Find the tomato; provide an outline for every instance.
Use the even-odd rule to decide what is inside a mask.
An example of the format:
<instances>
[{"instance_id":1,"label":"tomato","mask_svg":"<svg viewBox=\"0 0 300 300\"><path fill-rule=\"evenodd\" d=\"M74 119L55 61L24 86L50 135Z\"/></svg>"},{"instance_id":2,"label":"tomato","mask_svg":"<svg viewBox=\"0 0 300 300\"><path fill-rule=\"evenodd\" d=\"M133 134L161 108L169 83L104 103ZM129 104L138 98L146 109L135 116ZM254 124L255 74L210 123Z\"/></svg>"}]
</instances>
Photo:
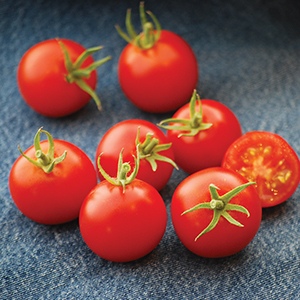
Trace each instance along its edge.
<instances>
[{"instance_id":1,"label":"tomato","mask_svg":"<svg viewBox=\"0 0 300 300\"><path fill-rule=\"evenodd\" d=\"M86 105L92 96L100 109L100 101L94 91L96 87L97 79L95 68L111 58L107 57L101 61L94 62L93 58L89 54L101 49L100 47L86 50L83 46L73 41L66 39L50 39L41 42L30 48L23 56L19 64L17 74L18 87L25 102L35 111L45 116L52 117L60 117L68 115L77 111ZM71 66L67 69L66 65L67 63L66 54L69 57ZM84 74L87 67L92 67L90 71ZM84 57L80 56L85 53ZM76 60L80 57L80 61Z\"/></svg>"},{"instance_id":2,"label":"tomato","mask_svg":"<svg viewBox=\"0 0 300 300\"><path fill-rule=\"evenodd\" d=\"M200 100L195 90L190 102L176 111L172 118L161 122L160 126L167 129L167 136L172 144L172 148L175 155L175 161L181 169L188 173L192 173L207 168L221 166L223 157L227 149L233 141L242 135L241 127L237 118L231 110L223 104L214 100L204 99ZM169 125L164 124L169 123Z\"/></svg>"},{"instance_id":3,"label":"tomato","mask_svg":"<svg viewBox=\"0 0 300 300\"><path fill-rule=\"evenodd\" d=\"M252 241L258 230L261 222L262 212L260 200L254 187L242 176L236 172L219 167L215 167L199 171L189 176L178 185L173 195L171 203L171 215L174 228L177 235L185 247L197 255L204 257L214 258L230 256L242 250Z\"/></svg>"},{"instance_id":4,"label":"tomato","mask_svg":"<svg viewBox=\"0 0 300 300\"><path fill-rule=\"evenodd\" d=\"M80 212L79 221L80 231L83 238L89 248L100 257L107 260L118 262L125 262L138 259L150 253L160 242L165 232L167 221L167 214L165 205L162 198L156 189L147 183L135 178L138 168L136 167L129 177L127 177L128 167L128 163L123 163L123 158L121 158L121 168L118 169L118 175L117 179L113 179L109 176L105 176L106 180L99 183L88 195L82 205ZM139 159L137 159L135 164L137 166ZM103 170L99 163L99 169Z\"/></svg>"},{"instance_id":5,"label":"tomato","mask_svg":"<svg viewBox=\"0 0 300 300\"><path fill-rule=\"evenodd\" d=\"M97 167L97 160L100 154L104 153L101 159L102 165L109 175L116 178L119 155L122 148L124 148L123 154L124 160L132 164L134 160L132 155L136 156L136 142L138 131L139 131L140 152L141 158L139 170L137 178L147 182L158 190L161 190L167 183L172 175L173 167L177 167L173 161L174 157L173 151L169 141L161 129L154 124L145 120L135 119L129 119L116 124L107 131L99 142L96 152L95 161ZM98 171L98 175L100 180L104 179L99 170Z\"/></svg>"},{"instance_id":6,"label":"tomato","mask_svg":"<svg viewBox=\"0 0 300 300\"><path fill-rule=\"evenodd\" d=\"M123 50L120 56L118 66L118 76L120 85L127 98L136 106L142 110L149 112L160 113L173 111L181 106L189 100L192 93L198 82L198 66L196 57L192 49L186 41L176 34L170 31L164 30L151 30L151 23L146 21L143 25L145 31L139 36L131 36L132 40L120 33L129 43ZM143 13L143 3L141 3L141 9ZM144 42L149 40L149 44Z\"/></svg>"},{"instance_id":7,"label":"tomato","mask_svg":"<svg viewBox=\"0 0 300 300\"><path fill-rule=\"evenodd\" d=\"M288 143L281 137L277 134L263 131L253 131L247 133L235 141L228 149L224 156L222 166L235 171L239 173L248 179L257 183L256 188L262 203L262 207L269 207L277 205L287 200L294 193L298 186L300 181L300 162L296 153Z\"/></svg>"},{"instance_id":8,"label":"tomato","mask_svg":"<svg viewBox=\"0 0 300 300\"><path fill-rule=\"evenodd\" d=\"M36 222L44 224L58 224L70 221L78 217L81 205L87 195L90 191L97 183L97 175L93 164L86 154L76 146L66 141L55 139L53 140L49 133L40 129L37 134L35 140L35 145L26 150L23 154L27 156L27 158L22 155L16 160L12 167L9 177L9 187L12 198L18 209L27 217ZM48 135L48 141L43 141L39 143L39 136L42 131ZM48 153L41 155L41 152L45 153L48 148ZM37 160L36 154L39 158ZM30 159L34 162L29 161Z\"/></svg>"}]
</instances>

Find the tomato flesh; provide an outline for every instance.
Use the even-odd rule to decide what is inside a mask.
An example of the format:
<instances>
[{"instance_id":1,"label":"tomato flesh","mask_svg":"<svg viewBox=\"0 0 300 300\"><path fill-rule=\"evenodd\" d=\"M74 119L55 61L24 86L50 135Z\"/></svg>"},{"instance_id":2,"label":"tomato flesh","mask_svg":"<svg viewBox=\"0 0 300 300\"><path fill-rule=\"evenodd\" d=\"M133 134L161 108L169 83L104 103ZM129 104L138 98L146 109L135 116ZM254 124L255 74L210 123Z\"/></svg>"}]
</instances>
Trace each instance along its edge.
<instances>
[{"instance_id":1,"label":"tomato flesh","mask_svg":"<svg viewBox=\"0 0 300 300\"><path fill-rule=\"evenodd\" d=\"M224 156L222 166L236 171L245 177L250 181L256 182L256 189L262 202L262 207L270 207L281 203L288 199L295 191L299 185L300 177L300 164L298 156L286 141L279 136L273 133L256 131L247 133L231 145Z\"/></svg>"}]
</instances>

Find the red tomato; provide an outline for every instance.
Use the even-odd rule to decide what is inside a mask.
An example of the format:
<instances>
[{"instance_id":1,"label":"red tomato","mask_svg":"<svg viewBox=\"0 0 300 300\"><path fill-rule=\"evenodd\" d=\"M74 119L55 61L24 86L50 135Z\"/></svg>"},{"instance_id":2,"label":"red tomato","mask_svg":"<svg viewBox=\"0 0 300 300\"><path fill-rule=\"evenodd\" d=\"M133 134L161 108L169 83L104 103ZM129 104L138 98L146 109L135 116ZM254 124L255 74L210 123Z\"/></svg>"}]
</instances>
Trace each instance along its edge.
<instances>
[{"instance_id":1,"label":"red tomato","mask_svg":"<svg viewBox=\"0 0 300 300\"><path fill-rule=\"evenodd\" d=\"M167 221L167 214L165 205L160 195L156 189L147 183L135 178L138 171L139 157L135 162L135 168L131 174L127 177L129 171L128 162L123 164L123 158L118 167L118 175L116 179L109 176L99 163L102 172L105 172L105 180L99 183L89 194L82 205L80 212L79 221L80 230L83 238L86 243L91 250L104 259L117 262L125 262L138 259L150 253L160 242L165 232Z\"/></svg>"},{"instance_id":2,"label":"red tomato","mask_svg":"<svg viewBox=\"0 0 300 300\"><path fill-rule=\"evenodd\" d=\"M101 164L108 174L112 177L116 177L119 155L122 148L124 148L123 154L124 160L133 164L134 160L133 155L136 156L136 140L138 128L140 128L139 140L142 145L146 138L147 134L152 134L152 139L159 139L159 145L170 143L169 141L161 129L152 123L144 120L134 119L129 119L116 124L107 131L100 141L96 151L95 163L97 167L97 160L100 154L104 153L101 159ZM156 148L142 149L140 148L142 156L144 151L148 151L147 155L148 157L141 158L139 170L137 178L150 184L158 190L161 190L167 183L172 175L173 165L169 162L158 160L156 160L157 168L154 172L151 165L147 159L151 158L155 159L160 157L154 154ZM171 148L156 153L167 158L167 160L174 160L174 155L171 146ZM104 179L98 169L98 175L100 180Z\"/></svg>"},{"instance_id":3,"label":"red tomato","mask_svg":"<svg viewBox=\"0 0 300 300\"><path fill-rule=\"evenodd\" d=\"M180 126L183 124L170 122L171 125L167 131L167 136L172 144L172 148L175 155L175 161L186 173L192 173L207 168L221 166L223 157L227 149L232 142L242 135L240 123L234 114L228 107L217 101L204 99L205 100L201 100L202 112L202 119L200 123L195 125L195 130L203 124L213 124L208 128L200 131L193 136L180 135L189 132L178 129L172 129L172 126ZM172 119L180 119L187 120L192 119L190 108L191 103L183 106L173 115ZM200 106L198 101L195 106L195 110L199 111Z\"/></svg>"},{"instance_id":4,"label":"red tomato","mask_svg":"<svg viewBox=\"0 0 300 300\"><path fill-rule=\"evenodd\" d=\"M130 36L126 36L118 26L117 29L121 36L130 43L122 51L119 59L118 72L119 82L122 89L128 99L139 108L145 111L159 113L172 111L178 108L188 101L198 82L198 66L196 57L192 49L187 42L175 33L165 30L161 30L160 25L151 12L147 12L151 17L157 29L155 31L153 24L147 21L143 3L140 3L140 14L143 31L140 35L136 35L132 29L130 9L127 13L126 20L130 21L129 27L127 21L127 30Z\"/></svg>"},{"instance_id":5,"label":"red tomato","mask_svg":"<svg viewBox=\"0 0 300 300\"><path fill-rule=\"evenodd\" d=\"M284 139L278 135L273 133L261 131L255 131L247 133L238 139L230 146L225 154L222 165L224 167L236 171L248 179L257 183L256 188L262 203L262 207L269 207L277 205L285 201L294 193L298 186L300 181L300 162L296 153Z\"/></svg>"},{"instance_id":6,"label":"red tomato","mask_svg":"<svg viewBox=\"0 0 300 300\"><path fill-rule=\"evenodd\" d=\"M54 139L54 158L60 157L67 150L66 158L60 163L54 166L53 171L48 174L42 169L36 166L22 156L17 159L13 165L9 177L9 186L11 195L14 202L20 211L27 217L36 222L44 224L58 224L70 221L78 217L81 205L87 195L90 191L97 183L97 177L95 169L92 162L84 152L76 146L66 141ZM23 153L29 157L36 161L35 153L37 153L33 145ZM42 151L46 152L49 146L49 141L42 141L40 144Z\"/></svg>"},{"instance_id":7,"label":"red tomato","mask_svg":"<svg viewBox=\"0 0 300 300\"><path fill-rule=\"evenodd\" d=\"M142 110L149 112L160 113L172 111L180 107L190 99L192 93L198 82L198 68L196 58L190 46L179 36L169 31L162 30L161 35L157 43L152 48L145 50L129 43L123 50L119 59L118 74L120 85L127 98L135 105Z\"/></svg>"},{"instance_id":8,"label":"red tomato","mask_svg":"<svg viewBox=\"0 0 300 300\"><path fill-rule=\"evenodd\" d=\"M79 44L73 41L65 39L51 39L38 43L27 51L22 58L19 64L17 74L17 79L20 92L24 100L32 109L41 114L50 117L59 117L68 115L77 111L86 105L92 96L79 87L75 82L69 83L66 79L67 71L65 63L65 57L61 47L59 41L63 43L69 54L71 61L75 62L77 59L86 49ZM93 92L96 88L97 78L96 71L94 69L87 78L82 79ZM80 67L85 68L94 63L93 57L88 56Z\"/></svg>"},{"instance_id":9,"label":"red tomato","mask_svg":"<svg viewBox=\"0 0 300 300\"><path fill-rule=\"evenodd\" d=\"M236 172L223 168L217 167L215 168L209 168L192 174L179 184L173 195L171 205L171 215L174 228L176 233L183 244L192 252L200 256L213 258L229 256L235 254L243 249L249 244L256 234L261 223L262 211L260 200L253 186L248 186L232 198L229 202L232 207L227 206L215 212L213 209L203 208L199 209L183 214L183 213L199 204L211 205L210 183L214 185L218 188L217 192L221 197L239 186L249 183L245 178ZM214 214L223 213L225 210L227 219L222 215L214 228L197 238L202 231L209 225L213 218ZM236 210L236 205L241 206L248 211L249 216L245 213ZM232 221L232 218L239 223L239 227L235 224L230 223L228 219Z\"/></svg>"}]
</instances>

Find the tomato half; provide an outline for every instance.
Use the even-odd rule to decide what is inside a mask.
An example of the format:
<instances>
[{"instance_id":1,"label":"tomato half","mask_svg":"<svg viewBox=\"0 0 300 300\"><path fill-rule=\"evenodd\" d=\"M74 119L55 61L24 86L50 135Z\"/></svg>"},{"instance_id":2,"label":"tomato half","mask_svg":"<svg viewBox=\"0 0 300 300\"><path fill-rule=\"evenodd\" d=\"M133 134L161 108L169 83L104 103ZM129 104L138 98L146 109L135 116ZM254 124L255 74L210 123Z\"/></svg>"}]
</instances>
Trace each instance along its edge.
<instances>
[{"instance_id":1,"label":"tomato half","mask_svg":"<svg viewBox=\"0 0 300 300\"><path fill-rule=\"evenodd\" d=\"M137 119L129 119L116 124L106 132L100 141L96 151L95 160L95 164L97 168L97 159L102 152L101 164L108 174L112 177L116 177L120 150L124 148L123 154L124 160L133 165L134 161L133 155L136 156L136 141L138 130L139 128L139 141L143 144L148 134L151 134L152 140L156 138L159 142L159 145L171 143L170 142L161 129L154 124L148 121ZM154 171L147 157L141 158L139 170L136 178L147 182L158 190L161 190L168 182L172 174L174 168L172 164L166 161L156 160L157 169ZM172 146L170 148L156 153L163 156L170 160L174 160ZM147 155L156 159L152 149L147 150L149 153ZM104 179L98 169L98 175L100 180Z\"/></svg>"},{"instance_id":2,"label":"tomato half","mask_svg":"<svg viewBox=\"0 0 300 300\"><path fill-rule=\"evenodd\" d=\"M216 185L218 194L222 196L239 186L249 183L245 178L236 172L220 167L210 168L195 173L189 176L178 185L173 195L171 205L171 215L174 228L176 233L183 244L192 252L199 256L213 258L229 256L235 254L243 249L252 241L258 230L261 222L262 210L260 200L253 186L249 186L231 199L229 204L241 206L248 211L249 216L245 213L234 210L235 206L228 209L227 214L243 226L238 226L229 222L225 217L221 216L216 226L196 239L199 234L209 225L213 218L214 214L214 210L205 208L198 209L184 214L183 213L199 204L208 203L209 205L212 198L210 192L210 184Z\"/></svg>"},{"instance_id":3,"label":"tomato half","mask_svg":"<svg viewBox=\"0 0 300 300\"><path fill-rule=\"evenodd\" d=\"M227 149L233 141L242 135L242 132L240 124L234 113L226 106L218 101L206 99L201 99L202 115L202 123L211 124L209 128L204 130L200 130L196 135L192 136L180 135L186 132L185 131L174 129L167 129L167 136L172 144L172 148L175 155L175 161L181 169L188 173L192 173L207 168L221 166L223 157ZM187 104L182 107L173 115L172 119L190 119L190 104ZM195 106L196 111L199 111L199 102L197 102ZM172 123L172 126L180 125L182 124Z\"/></svg>"},{"instance_id":4,"label":"tomato half","mask_svg":"<svg viewBox=\"0 0 300 300\"><path fill-rule=\"evenodd\" d=\"M54 139L54 158L59 157L67 150L66 158L60 163L54 166L53 171L45 174L44 170L34 165L24 157L20 156L13 165L9 177L9 186L11 195L14 202L20 211L27 217L36 222L44 224L58 224L67 222L76 219L79 215L81 205L87 195L90 191L97 183L97 175L93 164L86 154L76 146L66 141ZM35 161L35 148L32 146L23 153ZM49 147L48 141L42 141L40 144L42 151L46 153Z\"/></svg>"},{"instance_id":5,"label":"tomato half","mask_svg":"<svg viewBox=\"0 0 300 300\"><path fill-rule=\"evenodd\" d=\"M149 112L160 113L172 111L180 107L189 100L198 82L198 67L195 55L188 43L175 33L162 29L159 40L149 49L142 49L132 44L128 44L123 50L119 59L118 70L119 83L126 96L134 105L143 110Z\"/></svg>"},{"instance_id":6,"label":"tomato half","mask_svg":"<svg viewBox=\"0 0 300 300\"><path fill-rule=\"evenodd\" d=\"M99 183L90 193L85 200L80 211L79 221L80 231L85 242L92 251L104 259L117 262L125 262L138 259L150 253L160 242L165 232L167 221L167 214L165 205L160 195L155 188L140 180L134 179L130 184L126 185L124 193L122 186L115 186L106 180Z\"/></svg>"},{"instance_id":7,"label":"tomato half","mask_svg":"<svg viewBox=\"0 0 300 300\"><path fill-rule=\"evenodd\" d=\"M224 156L222 167L236 171L248 179L257 182L256 189L262 202L262 207L269 207L280 204L285 201L294 193L298 186L300 181L300 162L296 153L288 143L281 137L277 134L263 131L255 131L247 133L235 141L228 149Z\"/></svg>"},{"instance_id":8,"label":"tomato half","mask_svg":"<svg viewBox=\"0 0 300 300\"><path fill-rule=\"evenodd\" d=\"M20 61L17 73L17 79L20 92L24 100L32 109L41 114L50 117L59 117L68 115L77 111L87 104L91 97L88 93L79 87L75 82L69 83L66 78L68 72L65 63L65 57L61 46L59 42L63 43L69 55L72 62L75 62L80 55L86 50L83 46L73 41L66 39L51 39L39 43L30 48L24 55ZM96 71L95 70L90 73L88 78L81 79L94 91L96 87L97 79ZM89 55L80 67L85 68L94 62L93 58Z\"/></svg>"}]
</instances>

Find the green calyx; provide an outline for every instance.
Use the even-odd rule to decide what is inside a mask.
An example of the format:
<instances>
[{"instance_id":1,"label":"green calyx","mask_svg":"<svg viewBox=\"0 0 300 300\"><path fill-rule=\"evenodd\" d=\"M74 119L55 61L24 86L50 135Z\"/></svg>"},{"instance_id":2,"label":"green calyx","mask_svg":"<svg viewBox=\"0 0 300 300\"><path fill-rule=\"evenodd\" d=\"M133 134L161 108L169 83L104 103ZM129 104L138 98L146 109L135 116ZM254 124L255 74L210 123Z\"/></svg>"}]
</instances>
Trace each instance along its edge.
<instances>
[{"instance_id":1,"label":"green calyx","mask_svg":"<svg viewBox=\"0 0 300 300\"><path fill-rule=\"evenodd\" d=\"M125 193L125 189L126 185L130 184L135 178L138 172L140 159L139 152L139 146L137 146L137 157L133 156L135 161L135 165L134 169L130 175L131 176L126 175L131 171L131 166L128 162L123 163L123 151L124 149L121 150L119 157L118 164L117 177L113 178L107 174L100 164L100 160L103 153L100 154L97 161L98 168L103 177L109 182L114 185L123 187L123 193Z\"/></svg>"},{"instance_id":2,"label":"green calyx","mask_svg":"<svg viewBox=\"0 0 300 300\"><path fill-rule=\"evenodd\" d=\"M237 211L246 214L249 218L250 214L249 211L244 207L240 205L237 205L229 203L230 200L237 195L246 188L251 185L257 184L254 182L250 182L245 184L244 184L235 188L227 193L221 196L220 197L217 191L219 188L212 184L211 183L209 187L211 196L211 201L209 202L199 204L190 209L189 209L182 213L182 215L186 214L199 209L209 209L213 210L213 218L210 223L195 239L195 241L204 234L210 231L215 228L215 227L219 221L220 217L222 216L229 222L234 225L239 227L243 227L243 225L232 217L227 211Z\"/></svg>"},{"instance_id":3,"label":"green calyx","mask_svg":"<svg viewBox=\"0 0 300 300\"><path fill-rule=\"evenodd\" d=\"M202 122L203 118L201 102L200 98L196 91L195 89L194 91L189 104L190 112L190 119L180 119L170 118L162 121L157 125L165 129L171 130L175 130L184 131L178 135L178 137L185 136L194 136L203 130L209 129L213 124L209 123L204 123ZM196 105L197 101L199 104L199 111L196 111ZM171 123L178 123L183 125L172 125L169 124ZM170 125L167 125L164 124L168 124Z\"/></svg>"},{"instance_id":4,"label":"green calyx","mask_svg":"<svg viewBox=\"0 0 300 300\"><path fill-rule=\"evenodd\" d=\"M155 138L154 138L152 133L148 133L144 142L142 144L139 139L140 129L141 128L138 128L136 140L136 145L138 146L140 159L145 159L149 162L151 166L153 171L157 171L157 162L155 161L163 161L169 163L175 167L177 169L179 168L178 167L175 162L171 159L165 156L158 154L158 152L166 150L170 148L172 144L173 143L163 144L159 144L159 139Z\"/></svg>"},{"instance_id":5,"label":"green calyx","mask_svg":"<svg viewBox=\"0 0 300 300\"><path fill-rule=\"evenodd\" d=\"M124 33L118 25L115 26L117 30L121 37L125 39L127 42L132 44L144 50L152 48L158 40L160 36L161 32L161 28L160 24L154 15L149 11L146 12L152 19L153 23L148 21L147 18L144 7L144 2L140 2L140 16L143 32L139 34L136 33L133 27L131 19L131 9L128 9L126 15L126 19L125 23L128 34Z\"/></svg>"},{"instance_id":6,"label":"green calyx","mask_svg":"<svg viewBox=\"0 0 300 300\"><path fill-rule=\"evenodd\" d=\"M42 130L42 126L36 134L34 139L35 155L37 159L38 160L34 160L25 155L19 146L18 145L19 150L23 156L24 157L29 161L36 166L40 168L42 168L45 173L51 173L53 170L55 165L59 164L60 163L65 159L67 152L66 150L60 157L54 158L54 144L53 139L49 132ZM45 133L47 136L49 144L49 147L47 153L43 153L43 152L40 145L40 133Z\"/></svg>"},{"instance_id":7,"label":"green calyx","mask_svg":"<svg viewBox=\"0 0 300 300\"><path fill-rule=\"evenodd\" d=\"M89 56L103 48L102 46L90 48L84 51L77 59L74 63L71 60L68 52L64 44L58 39L59 46L60 45L64 55L65 61L65 66L68 72L65 76L67 83L76 83L79 87L90 95L94 100L99 110L101 110L101 104L100 100L95 92L82 78L89 78L90 74L100 66L112 58L110 55L100 60L94 62L85 68L81 68L83 63Z\"/></svg>"}]
</instances>

